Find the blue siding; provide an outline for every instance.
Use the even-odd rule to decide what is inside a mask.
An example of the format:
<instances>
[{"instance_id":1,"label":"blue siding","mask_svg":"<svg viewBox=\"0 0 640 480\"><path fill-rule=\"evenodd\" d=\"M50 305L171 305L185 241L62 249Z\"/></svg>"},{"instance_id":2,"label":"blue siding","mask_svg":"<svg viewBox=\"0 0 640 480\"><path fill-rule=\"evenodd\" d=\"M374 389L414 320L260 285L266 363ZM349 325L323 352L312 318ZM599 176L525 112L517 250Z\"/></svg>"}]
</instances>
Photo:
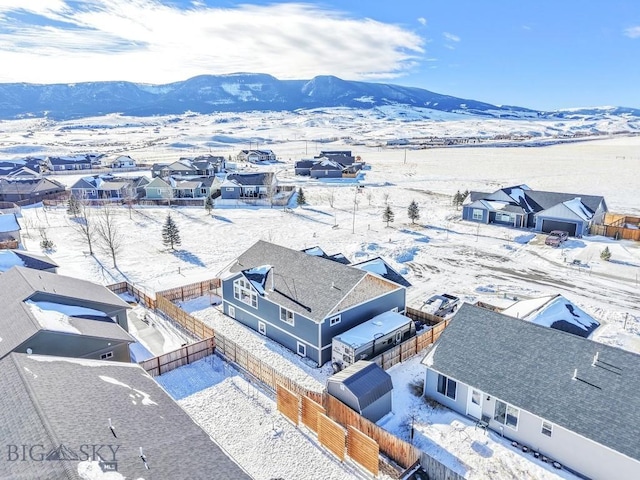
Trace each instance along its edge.
<instances>
[{"instance_id":1,"label":"blue siding","mask_svg":"<svg viewBox=\"0 0 640 480\"><path fill-rule=\"evenodd\" d=\"M225 186L221 187L221 198L224 199L239 199L240 197L240 187L228 187ZM229 189L233 189L234 190L229 190Z\"/></svg>"},{"instance_id":2,"label":"blue siding","mask_svg":"<svg viewBox=\"0 0 640 480\"><path fill-rule=\"evenodd\" d=\"M489 213L487 210L474 207L464 206L462 212L462 216L463 220L473 221L481 223L488 223ZM483 215L481 220L477 220L473 218L473 209L482 210Z\"/></svg>"},{"instance_id":3,"label":"blue siding","mask_svg":"<svg viewBox=\"0 0 640 480\"><path fill-rule=\"evenodd\" d=\"M311 170L309 175L313 178L341 178L342 176L342 171L338 170Z\"/></svg>"}]
</instances>

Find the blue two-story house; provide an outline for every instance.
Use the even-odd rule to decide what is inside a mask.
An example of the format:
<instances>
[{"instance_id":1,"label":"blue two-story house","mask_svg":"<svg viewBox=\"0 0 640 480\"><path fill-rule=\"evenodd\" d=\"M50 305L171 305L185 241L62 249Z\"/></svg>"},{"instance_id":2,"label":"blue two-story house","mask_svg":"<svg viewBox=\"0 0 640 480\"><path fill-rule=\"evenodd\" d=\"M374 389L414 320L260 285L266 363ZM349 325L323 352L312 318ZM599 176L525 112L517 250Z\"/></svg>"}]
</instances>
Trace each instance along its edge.
<instances>
[{"instance_id":1,"label":"blue two-story house","mask_svg":"<svg viewBox=\"0 0 640 480\"><path fill-rule=\"evenodd\" d=\"M404 286L372 273L328 258L290 249L261 240L244 252L228 270L228 275L222 280L222 296L224 313L302 356L311 359L319 366L331 360L332 338L386 311L404 312L406 303L406 290Z\"/></svg>"}]
</instances>

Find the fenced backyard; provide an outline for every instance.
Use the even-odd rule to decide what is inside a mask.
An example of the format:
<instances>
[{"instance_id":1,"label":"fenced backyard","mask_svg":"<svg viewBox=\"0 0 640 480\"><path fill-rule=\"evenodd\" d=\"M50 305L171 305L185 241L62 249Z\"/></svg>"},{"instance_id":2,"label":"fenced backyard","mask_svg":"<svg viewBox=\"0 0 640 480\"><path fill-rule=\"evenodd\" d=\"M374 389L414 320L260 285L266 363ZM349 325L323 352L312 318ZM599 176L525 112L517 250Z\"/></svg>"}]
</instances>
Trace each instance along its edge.
<instances>
[{"instance_id":1,"label":"fenced backyard","mask_svg":"<svg viewBox=\"0 0 640 480\"><path fill-rule=\"evenodd\" d=\"M221 284L220 279L216 278L155 293L155 299L125 281L108 287L115 293L128 293L149 308L155 310L170 319L201 340L171 352L139 363L151 376L157 376L206 357L215 352L234 364L275 394L278 410L297 426L301 423L317 434L319 442L328 450L342 460L348 457L375 476L379 473L379 452L402 469L407 469L419 462L434 480L458 480L462 478L442 463L368 420L326 392L310 390L291 379L231 339L223 335L178 307L174 301L184 301L203 296L217 294ZM430 327L426 330L371 360L385 369L413 357L437 340L450 321L408 307L407 315Z\"/></svg>"},{"instance_id":2,"label":"fenced backyard","mask_svg":"<svg viewBox=\"0 0 640 480\"><path fill-rule=\"evenodd\" d=\"M606 213L603 225L592 225L590 228L590 235L602 235L610 238L640 241L640 217L618 214Z\"/></svg>"}]
</instances>

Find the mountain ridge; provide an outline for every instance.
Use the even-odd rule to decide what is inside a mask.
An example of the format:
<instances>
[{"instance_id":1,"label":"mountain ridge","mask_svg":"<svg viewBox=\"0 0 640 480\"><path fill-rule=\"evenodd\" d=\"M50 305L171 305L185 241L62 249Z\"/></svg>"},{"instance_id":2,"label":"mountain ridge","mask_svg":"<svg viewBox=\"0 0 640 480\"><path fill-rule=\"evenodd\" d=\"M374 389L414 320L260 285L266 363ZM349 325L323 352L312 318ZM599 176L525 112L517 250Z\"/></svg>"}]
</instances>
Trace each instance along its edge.
<instances>
[{"instance_id":1,"label":"mountain ridge","mask_svg":"<svg viewBox=\"0 0 640 480\"><path fill-rule=\"evenodd\" d=\"M625 115L640 118L640 109L625 107L593 107L547 111L541 111L517 106L499 105L432 92L426 89L389 84L344 80L332 75L320 75L308 80L280 80L268 74L256 73L232 73L221 75L200 75L181 81L162 84L151 84L122 81L110 81L48 84L18 83L0 83L0 119L13 119L29 117L44 117L61 120L117 113L133 116L149 116L190 112L200 113L261 111L293 111L303 109L340 107L367 109L388 105L402 105L436 110L445 112L504 119L569 118L576 116Z\"/></svg>"}]
</instances>

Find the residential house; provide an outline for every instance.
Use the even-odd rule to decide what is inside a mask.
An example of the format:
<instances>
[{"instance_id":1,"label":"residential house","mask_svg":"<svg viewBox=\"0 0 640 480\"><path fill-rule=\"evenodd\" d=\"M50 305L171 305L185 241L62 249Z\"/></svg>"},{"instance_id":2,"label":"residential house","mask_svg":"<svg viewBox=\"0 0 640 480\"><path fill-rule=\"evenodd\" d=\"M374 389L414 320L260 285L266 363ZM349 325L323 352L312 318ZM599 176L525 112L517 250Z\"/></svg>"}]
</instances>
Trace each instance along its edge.
<instances>
[{"instance_id":1,"label":"residential house","mask_svg":"<svg viewBox=\"0 0 640 480\"><path fill-rule=\"evenodd\" d=\"M517 301L500 312L506 315L518 318L541 325L560 330L587 338L592 336L594 332L600 325L600 323L569 300L560 294L552 295Z\"/></svg>"},{"instance_id":2,"label":"residential house","mask_svg":"<svg viewBox=\"0 0 640 480\"><path fill-rule=\"evenodd\" d=\"M0 273L4 272L15 266L21 266L53 273L57 273L58 264L48 257L43 255L34 254L23 250L0 250Z\"/></svg>"},{"instance_id":3,"label":"residential house","mask_svg":"<svg viewBox=\"0 0 640 480\"><path fill-rule=\"evenodd\" d=\"M1 215L0 213L0 248L4 248L1 245L3 243L10 243L14 242L21 243L20 232L21 228L19 224L15 213L6 213ZM15 248L14 246L9 248Z\"/></svg>"},{"instance_id":4,"label":"residential house","mask_svg":"<svg viewBox=\"0 0 640 480\"><path fill-rule=\"evenodd\" d=\"M187 179L181 179L177 177L170 178L170 182L173 192L173 198L206 198L212 195L215 190L220 188L221 182L217 177L199 177Z\"/></svg>"},{"instance_id":5,"label":"residential house","mask_svg":"<svg viewBox=\"0 0 640 480\"><path fill-rule=\"evenodd\" d=\"M259 150L242 150L237 156L237 161L243 161L253 163L273 162L276 161L276 155L270 150Z\"/></svg>"},{"instance_id":6,"label":"residential house","mask_svg":"<svg viewBox=\"0 0 640 480\"><path fill-rule=\"evenodd\" d=\"M406 304L406 291L404 287L363 270L336 261L262 241L258 241L240 256L231 266L222 282L222 296L224 313L304 357L308 357L320 366L331 359L331 345L333 337L383 312L392 310L403 312Z\"/></svg>"},{"instance_id":7,"label":"residential house","mask_svg":"<svg viewBox=\"0 0 640 480\"><path fill-rule=\"evenodd\" d=\"M221 199L250 199L267 198L277 190L277 183L273 172L261 172L259 173L232 173L228 174L220 186L221 194Z\"/></svg>"},{"instance_id":8,"label":"residential house","mask_svg":"<svg viewBox=\"0 0 640 480\"><path fill-rule=\"evenodd\" d=\"M71 480L107 478L156 479L228 479L247 480L251 479L139 365L135 364L12 353L0 361L0 380L3 390L0 400L0 422L4 447L1 477L15 479L48 479Z\"/></svg>"},{"instance_id":9,"label":"residential house","mask_svg":"<svg viewBox=\"0 0 640 480\"><path fill-rule=\"evenodd\" d=\"M372 422L376 422L392 411L392 399L393 383L390 375L375 363L361 360L337 373L327 379L327 392Z\"/></svg>"},{"instance_id":10,"label":"residential house","mask_svg":"<svg viewBox=\"0 0 640 480\"><path fill-rule=\"evenodd\" d=\"M555 329L511 317L469 304L464 304L438 339L428 350L422 362L426 366L425 395L458 412L476 419L479 425L490 429L588 478L630 480L640 478L640 444L637 440L640 429L640 375L640 355Z\"/></svg>"},{"instance_id":11,"label":"residential house","mask_svg":"<svg viewBox=\"0 0 640 480\"><path fill-rule=\"evenodd\" d=\"M203 155L192 159L183 157L177 161L170 163L159 163L152 165L152 177L160 177L164 178L175 177L209 177L224 172L225 166L225 160L223 156Z\"/></svg>"},{"instance_id":12,"label":"residential house","mask_svg":"<svg viewBox=\"0 0 640 480\"><path fill-rule=\"evenodd\" d=\"M80 358L107 359L130 362L129 344L136 342L128 332L127 312L129 305L105 287L86 281L21 266L15 266L0 275L0 301L4 313L0 318L0 330L2 337L0 344L0 359L12 352L65 356Z\"/></svg>"},{"instance_id":13,"label":"residential house","mask_svg":"<svg viewBox=\"0 0 640 480\"><path fill-rule=\"evenodd\" d=\"M344 166L336 161L324 158L319 160L310 167L310 176L317 179L322 178L342 178Z\"/></svg>"},{"instance_id":14,"label":"residential house","mask_svg":"<svg viewBox=\"0 0 640 480\"><path fill-rule=\"evenodd\" d=\"M488 224L493 223L513 226L519 228L531 228L536 231L547 232L554 230L561 230L568 231L571 236L581 236L589 233L589 227L593 224L602 224L607 210L607 206L603 197L590 195L539 191L531 190L526 184L504 188L492 193L471 192L463 204L462 219Z\"/></svg>"},{"instance_id":15,"label":"residential house","mask_svg":"<svg viewBox=\"0 0 640 480\"><path fill-rule=\"evenodd\" d=\"M19 178L12 176L8 176L4 178L0 178L0 201L24 204L40 202L45 199L58 196L65 192L65 186L51 178L41 177L37 174L30 178L23 177ZM22 174L26 174L26 170L21 169Z\"/></svg>"},{"instance_id":16,"label":"residential house","mask_svg":"<svg viewBox=\"0 0 640 480\"><path fill-rule=\"evenodd\" d=\"M155 176L149 183L144 186L144 199L161 200L169 200L173 198L173 188L171 184L161 176Z\"/></svg>"},{"instance_id":17,"label":"residential house","mask_svg":"<svg viewBox=\"0 0 640 480\"><path fill-rule=\"evenodd\" d=\"M46 157L44 163L47 169L53 172L59 171L80 170L87 170L95 167L99 167L100 157L99 155L91 154L84 155L61 157L50 156Z\"/></svg>"},{"instance_id":18,"label":"residential house","mask_svg":"<svg viewBox=\"0 0 640 480\"><path fill-rule=\"evenodd\" d=\"M137 166L136 161L128 155L119 156L109 164L110 167L115 169L122 168L131 168Z\"/></svg>"},{"instance_id":19,"label":"residential house","mask_svg":"<svg viewBox=\"0 0 640 480\"><path fill-rule=\"evenodd\" d=\"M92 176L83 177L73 184L70 189L72 195L76 198L90 200L115 200L136 199L139 193L139 189L143 190L144 184L139 186L140 182L145 182L140 178L121 178L110 175L94 175Z\"/></svg>"}]
</instances>

